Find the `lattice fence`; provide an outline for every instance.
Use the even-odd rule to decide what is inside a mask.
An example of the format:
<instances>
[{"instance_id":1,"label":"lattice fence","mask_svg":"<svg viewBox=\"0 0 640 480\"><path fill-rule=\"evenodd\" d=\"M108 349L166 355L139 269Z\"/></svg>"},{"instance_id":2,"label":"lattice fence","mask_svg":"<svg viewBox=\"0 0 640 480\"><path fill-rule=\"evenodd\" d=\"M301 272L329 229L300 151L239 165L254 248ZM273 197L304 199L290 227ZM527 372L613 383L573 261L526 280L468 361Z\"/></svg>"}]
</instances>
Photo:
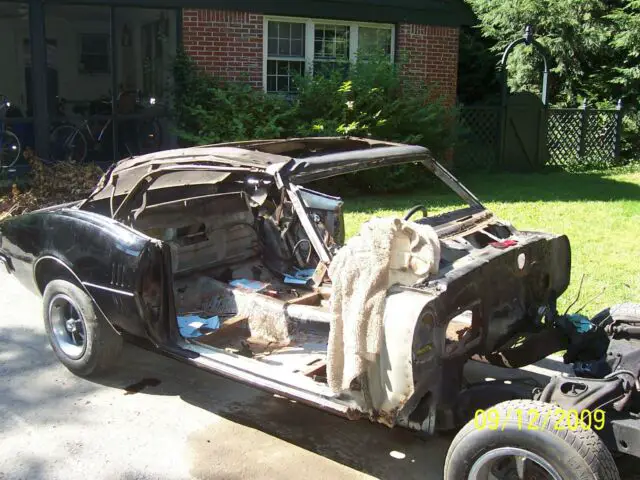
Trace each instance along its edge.
<instances>
[{"instance_id":1,"label":"lattice fence","mask_svg":"<svg viewBox=\"0 0 640 480\"><path fill-rule=\"evenodd\" d=\"M622 125L622 112L620 106L616 109L564 108L547 108L547 143L549 156L546 164L565 167L574 166L606 166L615 164L619 157L620 138ZM459 139L455 149L455 168L469 170L485 170L494 169L506 163L500 160L500 147L503 109L498 106L465 106L460 109L458 123Z\"/></svg>"},{"instance_id":2,"label":"lattice fence","mask_svg":"<svg viewBox=\"0 0 640 480\"><path fill-rule=\"evenodd\" d=\"M620 122L621 110L569 109L548 109L548 134L549 164L561 166L577 165L604 166L615 163L619 154Z\"/></svg>"},{"instance_id":3,"label":"lattice fence","mask_svg":"<svg viewBox=\"0 0 640 480\"><path fill-rule=\"evenodd\" d=\"M476 170L481 169L490 169L497 165L499 149L500 129L500 107L484 106L468 106L460 110L458 125L458 131L459 139L455 149L455 164L457 168Z\"/></svg>"}]
</instances>

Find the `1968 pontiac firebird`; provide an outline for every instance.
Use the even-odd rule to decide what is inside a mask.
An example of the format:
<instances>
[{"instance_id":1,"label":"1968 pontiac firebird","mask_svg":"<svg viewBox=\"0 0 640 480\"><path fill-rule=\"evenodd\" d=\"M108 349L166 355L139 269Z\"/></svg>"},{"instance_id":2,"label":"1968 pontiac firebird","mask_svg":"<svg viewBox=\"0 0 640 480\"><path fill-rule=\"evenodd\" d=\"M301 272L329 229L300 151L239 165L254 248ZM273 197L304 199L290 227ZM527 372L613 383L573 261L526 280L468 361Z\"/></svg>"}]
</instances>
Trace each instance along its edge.
<instances>
[{"instance_id":1,"label":"1968 pontiac firebird","mask_svg":"<svg viewBox=\"0 0 640 480\"><path fill-rule=\"evenodd\" d=\"M556 311L556 301L570 281L570 246L566 236L520 231L498 219L422 147L353 138L306 138L225 144L166 151L123 160L107 171L91 195L82 201L37 211L0 222L0 263L24 285L43 296L45 328L56 356L71 372L85 376L99 373L116 364L124 337L192 365L352 419L363 417L392 426L401 426L428 434L461 426L478 409L504 401L495 407L511 420L521 414L540 427L533 433L506 421L501 430L464 428L454 442L445 467L446 478L563 478L617 478L611 454L593 430L559 432L527 416L533 410L546 412L550 404L579 408L600 408L637 394L618 370L637 371L637 363L612 366L604 373L557 379L533 400L532 388L516 383L468 384L463 381L463 364L473 357L495 365L515 368L536 362L553 352L568 348L570 359L597 365L614 342L597 328L589 332ZM465 208L430 217L424 205L411 208L405 219L433 227L440 243L439 273L415 285L394 285L386 295L381 351L370 368L345 391L336 393L327 386L326 374L332 288L327 269L344 242L343 200L301 186L311 182L367 169L422 162L426 175L434 175L468 204ZM612 310L613 323L639 321L639 312L616 317ZM309 273L303 280L289 275L302 270ZM551 411L546 421L560 415Z\"/></svg>"}]
</instances>

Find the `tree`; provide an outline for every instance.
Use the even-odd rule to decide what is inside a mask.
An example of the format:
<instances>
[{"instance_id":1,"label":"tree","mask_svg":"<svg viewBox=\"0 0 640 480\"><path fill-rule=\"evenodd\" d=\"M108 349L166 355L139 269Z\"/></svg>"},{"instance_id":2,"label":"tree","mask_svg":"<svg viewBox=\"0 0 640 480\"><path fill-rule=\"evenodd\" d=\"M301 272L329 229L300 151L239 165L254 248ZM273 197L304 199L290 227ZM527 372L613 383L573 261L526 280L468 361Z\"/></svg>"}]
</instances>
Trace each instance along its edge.
<instances>
[{"instance_id":1,"label":"tree","mask_svg":"<svg viewBox=\"0 0 640 480\"><path fill-rule=\"evenodd\" d=\"M526 24L534 25L536 38L549 52L555 77L552 100L560 104L574 103L582 98L602 100L611 95L609 79L604 73L614 60L610 44L613 21L607 17L612 12L611 3L600 0L467 0L479 18L482 35L495 41L494 50L502 51L508 43L521 35ZM535 91L539 88L541 67L537 54L531 49L521 45L509 58L509 85L512 89Z\"/></svg>"},{"instance_id":2,"label":"tree","mask_svg":"<svg viewBox=\"0 0 640 480\"><path fill-rule=\"evenodd\" d=\"M640 116L637 105L640 93L640 0L467 0L479 19L479 28L485 38L494 42L493 52L501 52L507 44L521 35L526 24L534 25L536 39L549 51L552 68L552 79L549 99L552 104L574 106L585 100L591 104L612 106L618 99L622 99L627 111L626 130L627 149L640 147ZM535 50L521 45L510 55L508 69L508 85L513 90L539 91L541 66Z\"/></svg>"},{"instance_id":3,"label":"tree","mask_svg":"<svg viewBox=\"0 0 640 480\"><path fill-rule=\"evenodd\" d=\"M614 75L612 79L612 83L619 85L624 93L630 100L637 101L640 90L640 0L631 0L626 5L614 9L608 17L615 32L610 42L616 53L615 57L621 60L613 66Z\"/></svg>"}]
</instances>

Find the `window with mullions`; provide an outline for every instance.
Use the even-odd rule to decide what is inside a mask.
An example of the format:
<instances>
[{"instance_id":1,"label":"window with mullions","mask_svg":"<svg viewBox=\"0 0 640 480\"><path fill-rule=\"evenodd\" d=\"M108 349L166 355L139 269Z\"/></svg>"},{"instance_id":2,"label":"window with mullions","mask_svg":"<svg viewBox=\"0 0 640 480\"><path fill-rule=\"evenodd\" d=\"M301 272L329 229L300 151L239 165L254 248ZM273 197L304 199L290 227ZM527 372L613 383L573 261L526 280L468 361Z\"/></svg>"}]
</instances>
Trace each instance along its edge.
<instances>
[{"instance_id":1,"label":"window with mullions","mask_svg":"<svg viewBox=\"0 0 640 480\"><path fill-rule=\"evenodd\" d=\"M384 54L392 60L394 50L392 25L362 24L344 22L318 21L307 19L277 20L267 20L265 46L265 88L267 92L291 93L296 91L294 79L297 75L314 74L325 74L338 70L346 73L351 63L360 55L365 57L375 54Z\"/></svg>"},{"instance_id":2,"label":"window with mullions","mask_svg":"<svg viewBox=\"0 0 640 480\"><path fill-rule=\"evenodd\" d=\"M106 74L110 73L110 38L109 34L104 34L88 33L80 35L80 54L79 71L84 74Z\"/></svg>"},{"instance_id":3,"label":"window with mullions","mask_svg":"<svg viewBox=\"0 0 640 480\"><path fill-rule=\"evenodd\" d=\"M366 27L359 27L358 32L359 55L369 56L376 54L382 54L391 56L392 52L392 33L391 29L386 29Z\"/></svg>"},{"instance_id":4,"label":"window with mullions","mask_svg":"<svg viewBox=\"0 0 640 480\"><path fill-rule=\"evenodd\" d=\"M306 27L305 23L269 22L267 36L267 92L282 92L287 93L295 90L293 83L295 76L304 74L305 66L305 43Z\"/></svg>"},{"instance_id":5,"label":"window with mullions","mask_svg":"<svg viewBox=\"0 0 640 480\"><path fill-rule=\"evenodd\" d=\"M316 73L320 72L324 73L341 67L346 69L350 60L350 27L345 25L316 24L314 27L314 59L313 66Z\"/></svg>"}]
</instances>

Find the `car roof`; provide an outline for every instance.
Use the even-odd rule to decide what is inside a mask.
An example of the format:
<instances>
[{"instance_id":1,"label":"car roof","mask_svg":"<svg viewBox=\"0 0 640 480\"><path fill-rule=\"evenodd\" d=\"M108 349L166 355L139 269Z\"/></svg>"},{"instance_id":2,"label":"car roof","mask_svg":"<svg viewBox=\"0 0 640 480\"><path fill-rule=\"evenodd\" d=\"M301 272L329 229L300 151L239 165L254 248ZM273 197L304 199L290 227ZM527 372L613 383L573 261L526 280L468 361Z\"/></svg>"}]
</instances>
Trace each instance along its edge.
<instances>
[{"instance_id":1,"label":"car roof","mask_svg":"<svg viewBox=\"0 0 640 480\"><path fill-rule=\"evenodd\" d=\"M159 179L152 188L159 188L196 183L215 183L223 178L222 172L238 171L259 172L274 176L279 173L280 178L297 183L301 183L374 167L428 159L432 160L429 150L422 147L354 137L311 137L301 138L245 141L167 150L143 155L122 160L113 166L100 181L90 198L95 200L109 196L115 191L117 195L127 194L139 181L152 172L160 170L172 173L165 178Z\"/></svg>"},{"instance_id":2,"label":"car roof","mask_svg":"<svg viewBox=\"0 0 640 480\"><path fill-rule=\"evenodd\" d=\"M118 162L114 172L122 172L141 165L162 164L174 164L205 163L261 169L266 170L270 165L286 163L292 159L304 160L308 164L320 159L329 155L336 161L335 154L354 152L384 147L406 148L411 146L401 144L354 137L309 137L300 138L265 140L260 140L226 143L168 150L125 159Z\"/></svg>"}]
</instances>

